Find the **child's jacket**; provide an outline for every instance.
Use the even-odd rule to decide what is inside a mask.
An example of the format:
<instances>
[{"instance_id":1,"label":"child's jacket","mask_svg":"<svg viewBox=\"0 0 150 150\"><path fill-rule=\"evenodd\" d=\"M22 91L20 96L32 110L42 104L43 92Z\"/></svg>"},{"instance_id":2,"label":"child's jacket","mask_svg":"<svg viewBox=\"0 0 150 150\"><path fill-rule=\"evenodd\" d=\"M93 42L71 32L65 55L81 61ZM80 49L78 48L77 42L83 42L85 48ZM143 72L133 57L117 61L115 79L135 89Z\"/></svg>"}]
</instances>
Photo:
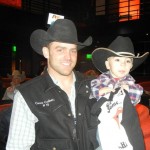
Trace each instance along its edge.
<instances>
[{"instance_id":1,"label":"child's jacket","mask_svg":"<svg viewBox=\"0 0 150 150\"><path fill-rule=\"evenodd\" d=\"M117 88L114 94L112 91L107 97L103 97L93 105L91 112L92 115L91 126L96 126L94 125L98 124L98 131L101 145L103 150L121 150L119 149L128 150L145 150L144 142L141 127L140 129L139 119L135 108L131 102L131 101L127 92L127 91L120 89L122 88ZM99 116L96 112L100 112Z\"/></svg>"}]
</instances>

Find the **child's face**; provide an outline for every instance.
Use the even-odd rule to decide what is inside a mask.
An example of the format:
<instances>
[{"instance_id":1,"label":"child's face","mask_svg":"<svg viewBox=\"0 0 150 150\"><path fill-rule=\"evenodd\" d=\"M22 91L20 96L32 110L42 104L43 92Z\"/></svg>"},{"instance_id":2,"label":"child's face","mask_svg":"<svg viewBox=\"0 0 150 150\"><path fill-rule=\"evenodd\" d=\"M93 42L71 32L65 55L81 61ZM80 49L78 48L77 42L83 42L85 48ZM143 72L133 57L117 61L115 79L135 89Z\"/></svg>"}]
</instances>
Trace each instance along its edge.
<instances>
[{"instance_id":1,"label":"child's face","mask_svg":"<svg viewBox=\"0 0 150 150\"><path fill-rule=\"evenodd\" d=\"M115 78L120 78L124 77L129 73L131 68L132 68L133 63L133 59L132 58L122 57L110 57L106 60L108 61L105 61L106 68L110 71L111 75Z\"/></svg>"}]
</instances>

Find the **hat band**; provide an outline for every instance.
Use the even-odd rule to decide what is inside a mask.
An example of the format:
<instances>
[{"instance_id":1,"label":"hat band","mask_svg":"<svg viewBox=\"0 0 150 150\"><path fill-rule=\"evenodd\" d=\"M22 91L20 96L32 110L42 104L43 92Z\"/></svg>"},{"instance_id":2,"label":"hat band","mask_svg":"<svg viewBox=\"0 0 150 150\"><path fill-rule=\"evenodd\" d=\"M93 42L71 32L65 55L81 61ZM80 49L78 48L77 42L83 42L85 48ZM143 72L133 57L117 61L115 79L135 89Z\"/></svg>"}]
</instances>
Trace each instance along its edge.
<instances>
[{"instance_id":1,"label":"hat band","mask_svg":"<svg viewBox=\"0 0 150 150\"><path fill-rule=\"evenodd\" d=\"M127 52L117 52L115 53L119 56L123 56L124 58L124 56L131 57L135 57L135 55L131 53Z\"/></svg>"}]
</instances>

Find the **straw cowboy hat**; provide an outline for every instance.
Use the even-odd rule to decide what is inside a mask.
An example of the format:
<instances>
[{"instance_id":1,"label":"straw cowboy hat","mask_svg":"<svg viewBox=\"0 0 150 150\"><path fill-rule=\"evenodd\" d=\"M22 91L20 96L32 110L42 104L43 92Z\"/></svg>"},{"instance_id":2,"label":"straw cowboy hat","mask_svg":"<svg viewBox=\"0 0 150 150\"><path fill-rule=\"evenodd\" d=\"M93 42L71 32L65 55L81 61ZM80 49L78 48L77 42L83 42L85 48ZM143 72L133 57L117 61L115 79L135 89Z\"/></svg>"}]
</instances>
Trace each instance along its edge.
<instances>
[{"instance_id":1,"label":"straw cowboy hat","mask_svg":"<svg viewBox=\"0 0 150 150\"><path fill-rule=\"evenodd\" d=\"M40 29L35 30L31 35L30 40L31 47L35 50L38 54L43 55L42 51L42 47L47 46L49 43L54 41L66 43L75 44L78 46L78 50L83 48L92 44L92 37L88 37L83 43L79 42L77 36L77 31L75 25L71 20L65 19L58 19L49 27L47 31Z\"/></svg>"},{"instance_id":2,"label":"straw cowboy hat","mask_svg":"<svg viewBox=\"0 0 150 150\"><path fill-rule=\"evenodd\" d=\"M24 81L26 77L25 72L23 70L22 73L18 70L14 70L12 73L12 75L8 74L7 73L7 77L11 79L14 78L21 78L21 81Z\"/></svg>"},{"instance_id":3,"label":"straw cowboy hat","mask_svg":"<svg viewBox=\"0 0 150 150\"><path fill-rule=\"evenodd\" d=\"M108 47L109 48L103 48L103 47L95 49L92 53L92 59L93 63L97 69L101 72L106 72L107 70L106 65L105 67L105 62L107 59L108 58L113 56L116 57L128 57L133 58L133 66L131 70L132 72L135 69L144 62L147 57L148 57L149 53L150 52L147 52L140 56L139 55L135 56L133 43L129 37L118 36Z\"/></svg>"}]
</instances>

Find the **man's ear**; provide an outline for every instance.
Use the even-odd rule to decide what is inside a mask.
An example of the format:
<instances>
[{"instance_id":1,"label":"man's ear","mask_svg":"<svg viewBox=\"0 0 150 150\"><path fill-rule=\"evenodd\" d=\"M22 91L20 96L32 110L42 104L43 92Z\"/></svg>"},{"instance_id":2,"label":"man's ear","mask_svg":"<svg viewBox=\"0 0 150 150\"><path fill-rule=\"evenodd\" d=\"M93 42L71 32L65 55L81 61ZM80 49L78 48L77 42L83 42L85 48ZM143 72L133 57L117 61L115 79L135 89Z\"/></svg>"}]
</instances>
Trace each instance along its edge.
<instances>
[{"instance_id":1,"label":"man's ear","mask_svg":"<svg viewBox=\"0 0 150 150\"><path fill-rule=\"evenodd\" d=\"M110 67L108 60L107 61L106 59L105 64L106 67L109 71Z\"/></svg>"},{"instance_id":2,"label":"man's ear","mask_svg":"<svg viewBox=\"0 0 150 150\"><path fill-rule=\"evenodd\" d=\"M43 47L42 49L44 57L47 59L49 58L49 49L47 47Z\"/></svg>"}]
</instances>

